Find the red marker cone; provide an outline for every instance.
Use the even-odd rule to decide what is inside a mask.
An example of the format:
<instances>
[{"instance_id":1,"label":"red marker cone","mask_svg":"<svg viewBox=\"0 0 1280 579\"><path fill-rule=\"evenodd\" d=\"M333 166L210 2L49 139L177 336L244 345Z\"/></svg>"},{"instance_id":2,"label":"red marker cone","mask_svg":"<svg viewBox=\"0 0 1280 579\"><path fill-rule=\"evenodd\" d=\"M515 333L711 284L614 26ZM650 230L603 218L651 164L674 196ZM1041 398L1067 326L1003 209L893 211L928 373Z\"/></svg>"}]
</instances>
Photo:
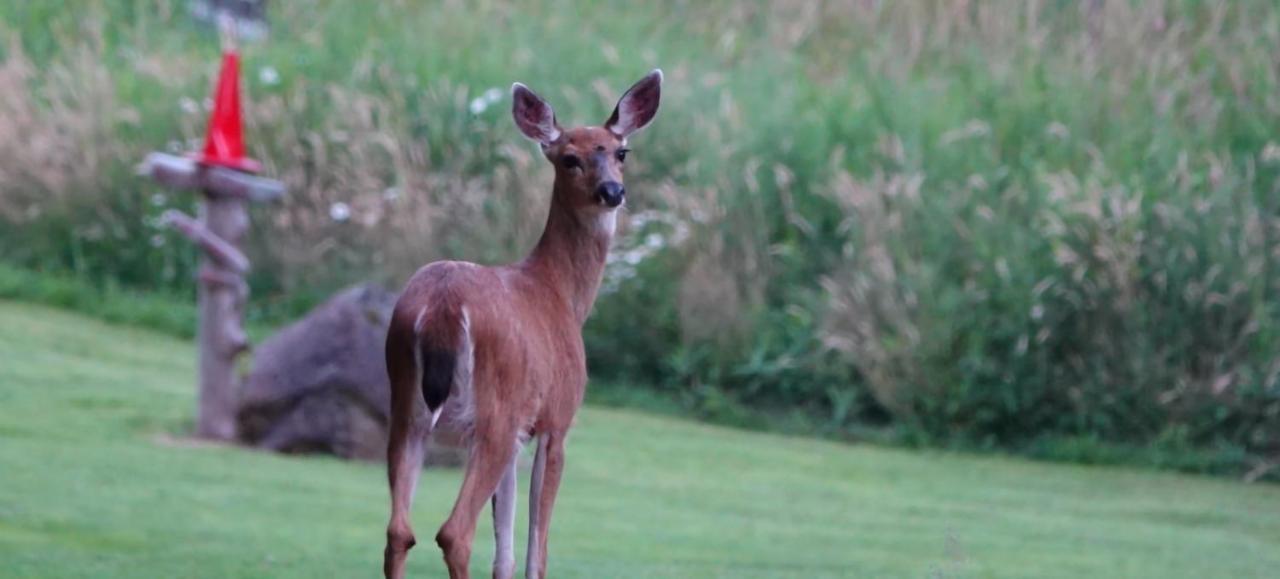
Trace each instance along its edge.
<instances>
[{"instance_id":1,"label":"red marker cone","mask_svg":"<svg viewBox=\"0 0 1280 579\"><path fill-rule=\"evenodd\" d=\"M226 167L252 173L260 172L261 164L245 157L239 89L238 54L233 50L227 50L223 52L222 65L215 93L214 109L208 124L204 151L196 156L198 162L205 165Z\"/></svg>"}]
</instances>

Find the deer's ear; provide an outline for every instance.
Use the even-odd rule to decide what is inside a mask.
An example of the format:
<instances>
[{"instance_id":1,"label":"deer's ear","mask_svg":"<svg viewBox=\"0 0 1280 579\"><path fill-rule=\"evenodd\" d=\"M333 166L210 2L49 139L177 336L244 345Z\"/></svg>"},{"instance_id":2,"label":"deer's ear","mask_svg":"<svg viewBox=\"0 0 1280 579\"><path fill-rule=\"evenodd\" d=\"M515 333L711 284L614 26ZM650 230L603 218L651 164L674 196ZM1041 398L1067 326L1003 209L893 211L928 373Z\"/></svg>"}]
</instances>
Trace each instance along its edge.
<instances>
[{"instance_id":1,"label":"deer's ear","mask_svg":"<svg viewBox=\"0 0 1280 579\"><path fill-rule=\"evenodd\" d=\"M647 126L655 118L659 105L663 75L661 69L655 69L635 84L623 94L604 127L620 137L625 138Z\"/></svg>"},{"instance_id":2,"label":"deer's ear","mask_svg":"<svg viewBox=\"0 0 1280 579\"><path fill-rule=\"evenodd\" d=\"M527 87L517 81L512 87L513 109L512 113L516 125L525 136L545 146L555 141L560 137L561 131L556 121L554 112L551 106Z\"/></svg>"}]
</instances>

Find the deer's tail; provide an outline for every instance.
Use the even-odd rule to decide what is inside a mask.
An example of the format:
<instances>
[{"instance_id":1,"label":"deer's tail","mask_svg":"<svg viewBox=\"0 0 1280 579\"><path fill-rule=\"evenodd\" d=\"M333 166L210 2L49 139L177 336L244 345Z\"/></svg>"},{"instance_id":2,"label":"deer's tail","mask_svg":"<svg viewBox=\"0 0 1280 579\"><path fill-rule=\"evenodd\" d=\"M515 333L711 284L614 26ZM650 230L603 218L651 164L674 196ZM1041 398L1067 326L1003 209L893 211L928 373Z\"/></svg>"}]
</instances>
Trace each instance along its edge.
<instances>
[{"instance_id":1,"label":"deer's tail","mask_svg":"<svg viewBox=\"0 0 1280 579\"><path fill-rule=\"evenodd\" d=\"M474 350L470 326L470 319L466 306L455 308L425 308L419 313L414 325L414 355L419 374L422 395L428 409L433 416L438 416L440 410L451 396L469 395L474 364Z\"/></svg>"}]
</instances>

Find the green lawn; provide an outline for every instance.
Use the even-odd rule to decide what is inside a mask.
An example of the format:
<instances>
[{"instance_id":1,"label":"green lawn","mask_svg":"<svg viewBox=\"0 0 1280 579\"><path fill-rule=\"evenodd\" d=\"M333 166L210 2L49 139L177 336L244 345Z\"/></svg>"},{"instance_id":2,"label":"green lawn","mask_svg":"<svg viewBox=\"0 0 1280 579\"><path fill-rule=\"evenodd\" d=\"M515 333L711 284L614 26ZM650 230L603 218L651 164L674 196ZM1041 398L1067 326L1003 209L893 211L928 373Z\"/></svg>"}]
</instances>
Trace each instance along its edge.
<instances>
[{"instance_id":1,"label":"green lawn","mask_svg":"<svg viewBox=\"0 0 1280 579\"><path fill-rule=\"evenodd\" d=\"M735 431L626 412L588 408L575 432L553 532L551 570L557 577L1265 577L1280 569L1280 488L1160 473L1067 466L856 446ZM373 577L379 569L386 501L381 467L187 444L172 438L188 424L192 401L193 352L190 344L145 331L112 326L56 310L0 301L0 575L10 577ZM414 515L420 537L430 539L451 503L460 477L456 471L427 471ZM410 556L413 576L443 576L437 552L429 539ZM480 531L472 568L483 577L490 563L491 535L486 524Z\"/></svg>"}]
</instances>

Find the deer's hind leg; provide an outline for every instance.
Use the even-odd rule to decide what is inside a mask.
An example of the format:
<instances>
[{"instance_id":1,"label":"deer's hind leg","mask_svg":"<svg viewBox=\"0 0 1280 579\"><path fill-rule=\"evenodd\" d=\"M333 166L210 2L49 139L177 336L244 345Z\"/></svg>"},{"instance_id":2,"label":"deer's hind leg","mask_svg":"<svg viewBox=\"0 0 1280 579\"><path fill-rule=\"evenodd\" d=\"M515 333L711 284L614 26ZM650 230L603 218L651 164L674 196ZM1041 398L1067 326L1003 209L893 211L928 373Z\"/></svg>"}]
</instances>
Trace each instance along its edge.
<instances>
[{"instance_id":1,"label":"deer's hind leg","mask_svg":"<svg viewBox=\"0 0 1280 579\"><path fill-rule=\"evenodd\" d=\"M384 552L384 574L387 579L401 579L404 575L404 567L408 552L417 543L410 524L410 512L426 450L426 444L440 412L429 410L420 391L418 361L406 347L407 340L393 332L388 337L388 370L392 392L387 459L388 477L391 499L391 512L386 534L386 544Z\"/></svg>"},{"instance_id":2,"label":"deer's hind leg","mask_svg":"<svg viewBox=\"0 0 1280 579\"><path fill-rule=\"evenodd\" d=\"M405 561L408 551L417 543L410 522L410 512L425 454L426 442L431 430L430 417L413 424L413 419L397 420L393 416L388 451L388 473L391 496L391 515L387 530L387 539L384 555L384 575L389 579L403 578Z\"/></svg>"},{"instance_id":3,"label":"deer's hind leg","mask_svg":"<svg viewBox=\"0 0 1280 579\"><path fill-rule=\"evenodd\" d=\"M517 430L513 424L496 424L492 421L478 419L462 487L452 512L437 534L436 540L442 551L451 579L465 579L469 577L468 567L478 518L486 502L494 497L500 482L506 475L516 455Z\"/></svg>"},{"instance_id":4,"label":"deer's hind leg","mask_svg":"<svg viewBox=\"0 0 1280 579\"><path fill-rule=\"evenodd\" d=\"M514 540L519 447L517 442L517 447L508 463L503 476L493 496L492 507L495 538L495 552L493 564L493 579L513 579L515 567Z\"/></svg>"}]
</instances>

